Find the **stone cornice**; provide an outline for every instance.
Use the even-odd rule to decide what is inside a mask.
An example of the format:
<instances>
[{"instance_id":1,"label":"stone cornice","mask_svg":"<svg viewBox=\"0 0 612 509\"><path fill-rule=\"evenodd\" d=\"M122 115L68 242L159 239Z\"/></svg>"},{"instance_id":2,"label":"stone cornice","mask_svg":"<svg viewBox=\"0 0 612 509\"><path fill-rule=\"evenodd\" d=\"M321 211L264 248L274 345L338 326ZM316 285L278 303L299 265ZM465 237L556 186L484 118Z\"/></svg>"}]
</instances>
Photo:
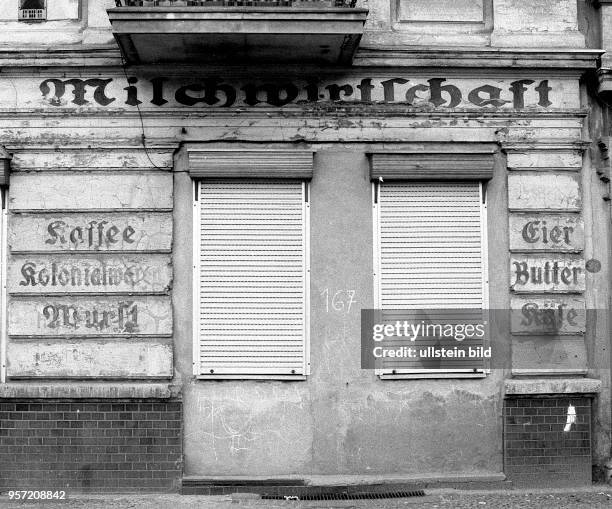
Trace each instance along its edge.
<instances>
[{"instance_id":1,"label":"stone cornice","mask_svg":"<svg viewBox=\"0 0 612 509\"><path fill-rule=\"evenodd\" d=\"M516 70L514 69L545 70L555 69L570 74L579 74L586 69L595 69L603 50L591 49L573 49L569 50L541 49L474 48L402 47L364 47L359 49L352 67L470 68ZM17 46L0 48L0 68L63 67L98 67L103 68L120 66L122 62L120 52L115 45L91 46L78 46L21 48ZM222 68L219 66L210 66L210 68ZM291 66L285 66L290 73ZM333 67L325 71L334 71ZM179 66L184 69L189 66Z\"/></svg>"},{"instance_id":2,"label":"stone cornice","mask_svg":"<svg viewBox=\"0 0 612 509\"><path fill-rule=\"evenodd\" d=\"M475 68L534 69L559 69L574 72L597 68L597 62L605 50L593 49L567 49L559 50L553 49L471 48L437 48L433 47L425 48L388 47L372 48L363 47L358 51L353 65L376 66L442 67Z\"/></svg>"},{"instance_id":3,"label":"stone cornice","mask_svg":"<svg viewBox=\"0 0 612 509\"><path fill-rule=\"evenodd\" d=\"M511 379L505 380L504 385L506 396L522 396L538 394L595 394L601 391L602 384L600 380L587 378L536 378L532 379Z\"/></svg>"},{"instance_id":4,"label":"stone cornice","mask_svg":"<svg viewBox=\"0 0 612 509\"><path fill-rule=\"evenodd\" d=\"M121 65L121 55L117 47L108 45L100 46L90 46L80 45L76 46L26 48L18 47L0 47L0 68L13 67L100 67Z\"/></svg>"},{"instance_id":5,"label":"stone cornice","mask_svg":"<svg viewBox=\"0 0 612 509\"><path fill-rule=\"evenodd\" d=\"M55 399L59 398L82 399L146 399L150 398L159 399L168 399L179 396L178 389L167 383L122 383L100 382L89 383L37 382L12 383L0 384L0 398L4 399L17 398Z\"/></svg>"}]
</instances>

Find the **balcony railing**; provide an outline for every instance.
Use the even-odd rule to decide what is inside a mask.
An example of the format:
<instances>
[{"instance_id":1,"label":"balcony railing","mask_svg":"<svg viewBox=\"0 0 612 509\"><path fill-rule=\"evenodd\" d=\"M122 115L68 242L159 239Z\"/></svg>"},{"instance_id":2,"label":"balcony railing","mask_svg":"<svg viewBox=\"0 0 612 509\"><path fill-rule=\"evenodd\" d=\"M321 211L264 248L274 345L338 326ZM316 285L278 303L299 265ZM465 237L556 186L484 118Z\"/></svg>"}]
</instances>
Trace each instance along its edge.
<instances>
[{"instance_id":1,"label":"balcony railing","mask_svg":"<svg viewBox=\"0 0 612 509\"><path fill-rule=\"evenodd\" d=\"M21 21L42 21L46 20L46 9L20 9L18 19Z\"/></svg>"},{"instance_id":2,"label":"balcony railing","mask_svg":"<svg viewBox=\"0 0 612 509\"><path fill-rule=\"evenodd\" d=\"M308 7L319 8L323 7L346 8L354 8L356 4L356 0L115 0L116 7L301 7L299 8Z\"/></svg>"}]
</instances>

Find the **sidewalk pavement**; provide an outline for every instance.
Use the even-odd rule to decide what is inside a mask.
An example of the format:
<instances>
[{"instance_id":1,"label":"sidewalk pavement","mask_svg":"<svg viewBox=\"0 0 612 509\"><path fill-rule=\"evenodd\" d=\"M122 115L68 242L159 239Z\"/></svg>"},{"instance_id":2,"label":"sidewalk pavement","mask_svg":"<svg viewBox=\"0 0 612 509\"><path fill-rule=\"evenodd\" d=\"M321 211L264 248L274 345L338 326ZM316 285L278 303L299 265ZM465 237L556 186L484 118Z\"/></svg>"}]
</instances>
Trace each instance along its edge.
<instances>
[{"instance_id":1,"label":"sidewalk pavement","mask_svg":"<svg viewBox=\"0 0 612 509\"><path fill-rule=\"evenodd\" d=\"M384 509L416 508L433 509L443 508L454 509L494 509L515 509L531 508L554 509L577 508L581 509L612 508L612 487L607 485L599 485L594 487L559 490L525 490L467 491L451 489L439 489L425 490L425 497L416 497L389 499L342 501L320 501L262 500L251 494L238 494L218 496L113 494L101 495L91 495L75 494L65 501L10 502L6 494L0 495L0 508L5 509L22 508L26 507L68 509L240 509L361 509L365 508Z\"/></svg>"}]
</instances>

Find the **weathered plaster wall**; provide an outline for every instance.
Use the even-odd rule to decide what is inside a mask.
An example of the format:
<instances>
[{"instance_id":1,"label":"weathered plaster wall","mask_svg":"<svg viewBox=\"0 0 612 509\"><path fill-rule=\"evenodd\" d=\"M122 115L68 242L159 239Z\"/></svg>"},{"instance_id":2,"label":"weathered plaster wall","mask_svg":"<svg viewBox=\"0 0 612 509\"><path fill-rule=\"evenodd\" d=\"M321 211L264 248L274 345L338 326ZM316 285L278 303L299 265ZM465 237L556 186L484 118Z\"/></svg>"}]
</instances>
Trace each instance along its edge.
<instances>
[{"instance_id":1,"label":"weathered plaster wall","mask_svg":"<svg viewBox=\"0 0 612 509\"><path fill-rule=\"evenodd\" d=\"M392 45L475 46L571 48L584 47L584 37L578 30L576 0L534 0L527 2L520 0L445 0L434 3L421 0L359 0L357 6L368 8L369 12L361 47L367 48L378 45ZM81 0L79 7L77 0L55 0L49 10L49 21L41 24L28 24L17 22L17 0L4 0L0 6L0 44L14 46L26 43L47 46L69 44L98 45L102 44L116 47L106 9L115 7L115 0Z\"/></svg>"},{"instance_id":2,"label":"weathered plaster wall","mask_svg":"<svg viewBox=\"0 0 612 509\"><path fill-rule=\"evenodd\" d=\"M589 376L602 382L601 396L596 399L593 406L593 458L595 464L602 465L609 459L611 442L612 414L610 392L611 388L610 367L611 360L610 351L610 316L609 312L610 294L610 255L612 248L610 234L610 202L604 199L608 192L608 185L600 180L592 161L587 154L583 171L583 187L585 198L585 207L584 212L587 229L586 234L585 259L600 262L601 269L596 272L587 272L586 279L587 291L585 295L587 309L595 309L597 313L590 318L585 338L589 371Z\"/></svg>"},{"instance_id":3,"label":"weathered plaster wall","mask_svg":"<svg viewBox=\"0 0 612 509\"><path fill-rule=\"evenodd\" d=\"M574 48L585 47L584 36L579 32L576 0L534 0L527 2L520 0L464 0L460 2L445 0L437 3L405 0L365 0L360 4L370 9L362 47L370 47L378 44L447 46L462 45L469 46Z\"/></svg>"},{"instance_id":4,"label":"weathered plaster wall","mask_svg":"<svg viewBox=\"0 0 612 509\"><path fill-rule=\"evenodd\" d=\"M421 474L425 472L501 472L501 414L500 399L503 370L496 370L485 380L380 380L373 372L360 369L360 309L373 306L372 269L372 197L365 151L325 146L317 150L311 193L311 373L306 381L282 382L250 381L189 381L191 365L182 354L190 354L191 341L186 328L176 335L178 369L186 383L184 387L185 425L186 475L225 475ZM490 187L490 259L494 260L508 257L504 229L497 228L503 209L505 185L501 164ZM182 267L189 267L190 231L184 220L185 205L175 212L177 288L190 284ZM492 301L501 306L505 297L503 277L504 265L492 264ZM177 327L189 320L188 292L174 292ZM175 193L186 197L192 190L185 174L175 173Z\"/></svg>"},{"instance_id":5,"label":"weathered plaster wall","mask_svg":"<svg viewBox=\"0 0 612 509\"><path fill-rule=\"evenodd\" d=\"M250 110L241 102L225 109L197 102L189 107L177 92L181 85L198 82L199 78L179 76L163 84L168 103L155 104L149 78L143 75L138 83L148 152L141 150L142 126L121 71L91 77L81 96L68 85L61 95L57 83L40 88L43 78L16 76L3 89L21 110L2 109L4 139L9 149L18 148L12 205L39 218L50 213L43 205L54 208L58 218L82 218L101 211L124 221L128 210L143 228L142 207L152 208L151 213L171 213L164 208L171 200L174 228L172 301L173 323L163 322L165 334L171 326L176 385L182 386L185 405L185 466L188 475L374 474L476 471L501 472L501 416L502 382L510 372L496 369L487 378L471 380L380 380L372 373L359 370L359 308L372 306L371 186L367 176L366 151L373 149L395 150L461 142L495 142L505 147L516 142L529 145L526 156L515 157L507 173L503 154L498 155L494 179L488 184L489 214L490 303L493 308L508 308L510 271L507 174L560 174L559 181L574 183L569 193L574 209L581 203L575 183L580 168L573 144L584 136L577 79L534 74L477 78L452 77L445 85L456 85L464 97L461 109L448 108L453 89L443 92L441 104L432 105L427 75L396 70L376 78L376 104L360 105L356 87L369 72L359 68L350 76L331 76L337 84L351 83L354 92L344 103L290 104L280 110L263 102ZM239 149L248 143L311 146L317 152L311 196L311 357L312 375L304 381L282 382L254 381L201 382L192 379L192 187L180 150L174 164L174 190L166 170L172 150L190 143ZM470 91L486 83L498 85L507 100L498 108L469 100ZM510 89L512 80L531 78L521 110ZM13 240L26 253L11 253L17 263L26 254L40 258L52 255L41 247L30 253L31 243ZM81 184L81 174L91 176L103 188L114 187L110 199ZM419 103L411 106L402 100L413 83L421 84ZM403 82L395 81L394 100L386 99L381 81L402 76ZM550 87L549 104L534 90L546 78ZM326 298L342 299L345 309L327 308ZM509 344L508 327L494 332L502 344ZM157 193L150 192L147 182L161 179ZM145 171L146 182L134 180L133 173ZM224 78L240 91L239 79ZM152 250L163 238L143 244ZM37 183L29 196L25 182ZM548 199L563 199L564 193L556 193ZM199 92L191 87L186 94L194 97ZM30 230L44 232L32 221ZM20 224L16 220L9 229L13 233ZM26 297L36 303L38 294ZM44 118L35 110L45 108ZM332 353L345 357L334 361ZM45 186L56 191L46 195Z\"/></svg>"},{"instance_id":6,"label":"weathered plaster wall","mask_svg":"<svg viewBox=\"0 0 612 509\"><path fill-rule=\"evenodd\" d=\"M587 307L599 310L592 326L587 333L587 353L590 366L589 375L600 380L602 384L602 396L595 400L593 408L593 428L595 435L593 454L594 462L601 466L609 460L612 423L611 399L608 395L611 387L610 368L612 360L610 353L610 314L611 280L610 265L612 260L610 183L611 165L609 157L612 109L606 96L598 97L595 83L591 81L583 91L583 100L590 110L586 127L591 144L585 154L583 176L583 185L585 202L586 238L586 258L601 262L601 272L587 274ZM610 67L612 43L612 4L603 1L596 10L590 0L585 0L579 3L580 22L589 47L601 48L607 51L602 57L602 68Z\"/></svg>"},{"instance_id":7,"label":"weathered plaster wall","mask_svg":"<svg viewBox=\"0 0 612 509\"><path fill-rule=\"evenodd\" d=\"M18 14L19 0L4 0L0 4L0 46L11 47L17 47L23 45L53 46L71 44L77 44L83 42L83 27L86 23L87 0L56 0L47 2L47 21L43 23L28 23L18 21ZM91 0L89 4L108 5L115 3L107 0ZM106 42L112 42L107 38Z\"/></svg>"}]
</instances>

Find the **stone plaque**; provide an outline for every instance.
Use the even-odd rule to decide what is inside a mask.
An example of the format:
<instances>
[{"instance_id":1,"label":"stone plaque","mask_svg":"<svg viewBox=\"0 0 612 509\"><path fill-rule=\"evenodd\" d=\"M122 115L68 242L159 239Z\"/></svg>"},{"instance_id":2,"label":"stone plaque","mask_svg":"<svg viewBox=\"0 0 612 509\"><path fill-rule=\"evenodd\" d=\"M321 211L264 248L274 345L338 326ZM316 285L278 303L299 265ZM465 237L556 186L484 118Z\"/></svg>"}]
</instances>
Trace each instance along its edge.
<instances>
[{"instance_id":1,"label":"stone plaque","mask_svg":"<svg viewBox=\"0 0 612 509\"><path fill-rule=\"evenodd\" d=\"M512 254L510 262L510 287L513 292L544 293L562 293L583 292L585 288L585 260L579 255L551 254L545 255L528 255Z\"/></svg>"},{"instance_id":2,"label":"stone plaque","mask_svg":"<svg viewBox=\"0 0 612 509\"><path fill-rule=\"evenodd\" d=\"M121 256L105 254L96 257L81 255L13 256L9 263L7 288L10 294L34 293L38 294L61 293L92 293L101 294L124 293L165 293L169 291L172 278L170 255L125 255Z\"/></svg>"},{"instance_id":3,"label":"stone plaque","mask_svg":"<svg viewBox=\"0 0 612 509\"><path fill-rule=\"evenodd\" d=\"M443 0L433 3L429 0L399 0L399 21L406 21L452 22L484 22L483 0Z\"/></svg>"},{"instance_id":4,"label":"stone plaque","mask_svg":"<svg viewBox=\"0 0 612 509\"><path fill-rule=\"evenodd\" d=\"M511 297L511 333L518 335L580 335L586 331L586 310L585 301L582 296L571 296L563 295L546 297L538 296L520 296L516 295Z\"/></svg>"},{"instance_id":5,"label":"stone plaque","mask_svg":"<svg viewBox=\"0 0 612 509\"><path fill-rule=\"evenodd\" d=\"M515 0L494 0L494 14L496 26L503 27L503 29L510 32L519 31L564 31L577 30L576 2L572 0L557 0L553 2L549 0L531 0L527 1Z\"/></svg>"},{"instance_id":6,"label":"stone plaque","mask_svg":"<svg viewBox=\"0 0 612 509\"><path fill-rule=\"evenodd\" d=\"M75 251L170 251L172 239L172 216L170 212L134 213L125 213L114 212L99 214L13 214L9 222L8 241L10 252Z\"/></svg>"},{"instance_id":7,"label":"stone plaque","mask_svg":"<svg viewBox=\"0 0 612 509\"><path fill-rule=\"evenodd\" d=\"M7 349L7 374L9 378L115 378L130 379L153 378L171 378L173 373L172 361L173 357L172 346L169 342L150 338L145 341L124 339L118 340L51 340L29 339L9 342Z\"/></svg>"},{"instance_id":8,"label":"stone plaque","mask_svg":"<svg viewBox=\"0 0 612 509\"><path fill-rule=\"evenodd\" d=\"M511 213L509 219L510 250L543 251L562 251L575 252L584 250L584 230L582 217L575 214L523 214Z\"/></svg>"},{"instance_id":9,"label":"stone plaque","mask_svg":"<svg viewBox=\"0 0 612 509\"><path fill-rule=\"evenodd\" d=\"M509 209L533 209L540 210L553 209L575 211L579 211L581 207L580 175L573 173L516 172L508 174Z\"/></svg>"},{"instance_id":10,"label":"stone plaque","mask_svg":"<svg viewBox=\"0 0 612 509\"><path fill-rule=\"evenodd\" d=\"M551 169L549 168L579 171L582 166L582 153L577 150L571 150L531 150L523 152L511 150L508 150L507 157L507 163L508 169Z\"/></svg>"},{"instance_id":11,"label":"stone plaque","mask_svg":"<svg viewBox=\"0 0 612 509\"><path fill-rule=\"evenodd\" d=\"M560 376L565 373L577 374L587 371L588 364L585 341L582 337L572 338L571 337L555 339L548 337L531 337L513 336L512 341L512 374L535 375L539 374Z\"/></svg>"},{"instance_id":12,"label":"stone plaque","mask_svg":"<svg viewBox=\"0 0 612 509\"><path fill-rule=\"evenodd\" d=\"M15 173L11 176L10 209L17 210L74 210L95 209L111 210L132 209L172 209L173 185L172 174L159 172L122 173L41 173L32 174Z\"/></svg>"},{"instance_id":13,"label":"stone plaque","mask_svg":"<svg viewBox=\"0 0 612 509\"><path fill-rule=\"evenodd\" d=\"M28 300L12 297L8 307L8 336L78 336L82 337L103 336L159 336L172 334L172 312L170 298L161 296L135 297L81 297L72 295L60 297L43 297Z\"/></svg>"}]
</instances>

